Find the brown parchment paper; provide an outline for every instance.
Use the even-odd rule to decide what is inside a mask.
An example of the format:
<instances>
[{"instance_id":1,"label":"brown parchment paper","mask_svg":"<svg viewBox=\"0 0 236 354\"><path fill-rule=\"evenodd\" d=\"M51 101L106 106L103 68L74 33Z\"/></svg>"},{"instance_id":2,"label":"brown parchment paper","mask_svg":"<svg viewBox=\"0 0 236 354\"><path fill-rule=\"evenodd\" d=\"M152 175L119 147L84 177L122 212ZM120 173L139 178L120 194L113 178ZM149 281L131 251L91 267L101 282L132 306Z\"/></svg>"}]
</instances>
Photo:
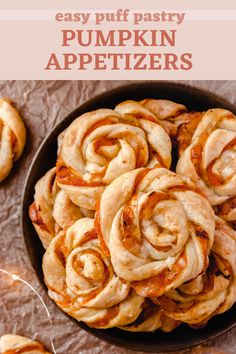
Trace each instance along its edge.
<instances>
[{"instance_id":1,"label":"brown parchment paper","mask_svg":"<svg viewBox=\"0 0 236 354\"><path fill-rule=\"evenodd\" d=\"M121 81L0 81L0 96L7 96L13 99L23 118L27 128L27 144L23 156L15 165L10 175L0 186L0 267L10 272L17 274L31 284L45 302L50 314L49 318L43 305L39 298L29 287L18 281L13 281L11 277L0 273L0 335L7 333L16 333L35 338L51 348L50 340L52 339L57 353L63 354L94 353L104 353L131 354L136 352L123 349L104 342L90 335L73 323L57 309L55 305L51 303L39 284L28 258L20 228L20 202L27 171L38 147L47 133L67 114L85 101L100 93L122 85L129 82ZM236 328L210 342L197 348L182 351L181 354L189 353L196 354L236 353ZM232 102L236 104L236 81L188 81L189 84L208 89L223 96Z\"/></svg>"}]
</instances>

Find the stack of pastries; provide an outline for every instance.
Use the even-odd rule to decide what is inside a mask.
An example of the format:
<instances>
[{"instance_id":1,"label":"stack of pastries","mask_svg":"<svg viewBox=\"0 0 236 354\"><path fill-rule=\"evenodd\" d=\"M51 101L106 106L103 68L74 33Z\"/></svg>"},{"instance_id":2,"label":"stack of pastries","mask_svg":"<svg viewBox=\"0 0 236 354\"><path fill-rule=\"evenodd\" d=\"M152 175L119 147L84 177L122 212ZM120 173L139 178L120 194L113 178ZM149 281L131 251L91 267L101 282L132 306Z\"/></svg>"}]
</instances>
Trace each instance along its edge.
<instances>
[{"instance_id":1,"label":"stack of pastries","mask_svg":"<svg viewBox=\"0 0 236 354\"><path fill-rule=\"evenodd\" d=\"M184 105L165 100L147 99L139 102L129 100L119 104L113 109L101 109L86 113L76 119L58 138L58 154L55 166L38 181L35 187L34 201L28 210L31 220L46 250L43 259L43 271L49 295L62 310L79 321L83 321L90 327L102 329L117 327L127 331L148 332L159 329L168 332L173 330L183 322L196 329L204 326L211 317L227 311L236 300L236 118L231 112L221 109L212 109L205 112L189 112Z\"/></svg>"}]
</instances>

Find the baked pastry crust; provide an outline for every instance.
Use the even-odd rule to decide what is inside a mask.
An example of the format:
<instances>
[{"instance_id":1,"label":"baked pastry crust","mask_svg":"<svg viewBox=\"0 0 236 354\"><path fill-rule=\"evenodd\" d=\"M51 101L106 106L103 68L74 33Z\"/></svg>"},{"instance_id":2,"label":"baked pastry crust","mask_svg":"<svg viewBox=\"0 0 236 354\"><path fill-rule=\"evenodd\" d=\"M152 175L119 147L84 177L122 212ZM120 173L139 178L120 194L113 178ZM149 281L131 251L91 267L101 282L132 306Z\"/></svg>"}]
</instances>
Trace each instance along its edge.
<instances>
[{"instance_id":1,"label":"baked pastry crust","mask_svg":"<svg viewBox=\"0 0 236 354\"><path fill-rule=\"evenodd\" d=\"M164 168L156 168L152 169L137 169L119 177L108 186L101 197L100 208L96 215L96 229L99 235L101 244L105 252L110 253L112 264L116 273L132 283L131 285L139 295L148 297L159 296L168 291L175 288L199 275L206 267L208 263L208 255L213 243L215 226L214 212L207 200L189 179L178 175Z\"/></svg>"},{"instance_id":2,"label":"baked pastry crust","mask_svg":"<svg viewBox=\"0 0 236 354\"><path fill-rule=\"evenodd\" d=\"M205 272L193 280L184 284L177 289L173 290L155 300L162 308L167 315L174 319L187 323L191 326L196 328L203 327L211 317L226 311L234 304L236 297L236 264L235 260L236 248L236 232L231 229L222 219L216 217L216 226L215 237L211 252L209 264Z\"/></svg>"},{"instance_id":3,"label":"baked pastry crust","mask_svg":"<svg viewBox=\"0 0 236 354\"><path fill-rule=\"evenodd\" d=\"M190 177L195 184L204 192L212 205L218 205L235 196L236 196L236 118L231 112L221 109L213 109L204 113L193 135L191 143L187 149L183 153L180 157L176 169L177 173Z\"/></svg>"},{"instance_id":4,"label":"baked pastry crust","mask_svg":"<svg viewBox=\"0 0 236 354\"><path fill-rule=\"evenodd\" d=\"M171 163L171 142L168 134L155 115L136 101L125 101L116 106L114 110L108 109L99 109L95 111L84 114L75 120L67 129L60 147L57 163L57 181L59 185L69 196L73 202L81 207L92 210L96 210L96 204L107 185L111 183L114 179L126 172L130 171L136 168L146 166L152 167L157 165L161 165L169 168Z\"/></svg>"},{"instance_id":5,"label":"baked pastry crust","mask_svg":"<svg viewBox=\"0 0 236 354\"><path fill-rule=\"evenodd\" d=\"M181 121L181 123L178 128L177 133L177 142L178 152L179 156L181 156L188 146L191 144L194 133L204 113L200 112L189 112L181 115L179 118Z\"/></svg>"},{"instance_id":6,"label":"baked pastry crust","mask_svg":"<svg viewBox=\"0 0 236 354\"><path fill-rule=\"evenodd\" d=\"M0 100L0 182L6 178L10 172L12 168L13 164L22 154L26 139L26 130L23 121L18 112L13 106L10 99L5 98Z\"/></svg>"},{"instance_id":7,"label":"baked pastry crust","mask_svg":"<svg viewBox=\"0 0 236 354\"><path fill-rule=\"evenodd\" d=\"M225 220L229 223L230 223L232 227L236 230L236 196L227 200L223 203L215 208L216 210L217 215Z\"/></svg>"},{"instance_id":8,"label":"baked pastry crust","mask_svg":"<svg viewBox=\"0 0 236 354\"><path fill-rule=\"evenodd\" d=\"M0 339L0 350L2 354L15 354L19 353L30 354L52 354L46 350L40 343L31 339L21 336L13 334L5 334L7 335L3 335Z\"/></svg>"},{"instance_id":9,"label":"baked pastry crust","mask_svg":"<svg viewBox=\"0 0 236 354\"><path fill-rule=\"evenodd\" d=\"M64 230L66 229L79 219L85 216L93 216L92 212L78 207L73 203L65 192L58 187L56 180L56 168L54 167L47 172L35 185L35 191L34 200L29 209L29 215L37 233L44 247L47 248L53 238L60 230Z\"/></svg>"},{"instance_id":10,"label":"baked pastry crust","mask_svg":"<svg viewBox=\"0 0 236 354\"><path fill-rule=\"evenodd\" d=\"M181 322L167 316L164 311L150 300L146 298L142 306L142 311L134 322L124 326L119 327L123 330L131 332L153 332L157 330L161 330L164 332L170 332L176 328Z\"/></svg>"},{"instance_id":11,"label":"baked pastry crust","mask_svg":"<svg viewBox=\"0 0 236 354\"><path fill-rule=\"evenodd\" d=\"M183 105L169 100L155 99L145 99L139 102L146 108L152 112L160 121L163 127L167 130L169 135L174 142L177 134L178 126L186 122L186 120L189 117L185 113L188 109Z\"/></svg>"},{"instance_id":12,"label":"baked pastry crust","mask_svg":"<svg viewBox=\"0 0 236 354\"><path fill-rule=\"evenodd\" d=\"M62 232L55 237L50 244L43 258L43 270L46 284L49 290L49 295L57 304L63 310L79 321L84 321L90 326L96 328L108 328L125 325L134 321L139 315L142 309L144 299L131 290L129 284L117 276L114 272L109 259L103 252L100 247L94 227L94 220L90 218L83 218L74 223L66 232Z\"/></svg>"}]
</instances>

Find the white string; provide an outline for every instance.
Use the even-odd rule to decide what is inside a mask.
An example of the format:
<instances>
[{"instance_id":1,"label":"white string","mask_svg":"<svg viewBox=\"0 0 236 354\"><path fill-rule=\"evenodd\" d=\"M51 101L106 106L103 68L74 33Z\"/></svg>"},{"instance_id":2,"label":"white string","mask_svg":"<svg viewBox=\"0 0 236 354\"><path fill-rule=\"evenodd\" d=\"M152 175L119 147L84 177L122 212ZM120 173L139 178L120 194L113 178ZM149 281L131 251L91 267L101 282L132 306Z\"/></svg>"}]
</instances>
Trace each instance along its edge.
<instances>
[{"instance_id":1,"label":"white string","mask_svg":"<svg viewBox=\"0 0 236 354\"><path fill-rule=\"evenodd\" d=\"M0 271L5 274L11 277L13 281L19 281L21 282L30 288L37 296L41 302L47 314L52 330L53 330L53 325L50 313L48 309L46 304L40 294L36 291L32 285L25 280L19 277L18 275L11 273L4 269L0 268ZM53 340L50 336L50 341L52 349L54 354L56 354L55 346L54 345Z\"/></svg>"}]
</instances>

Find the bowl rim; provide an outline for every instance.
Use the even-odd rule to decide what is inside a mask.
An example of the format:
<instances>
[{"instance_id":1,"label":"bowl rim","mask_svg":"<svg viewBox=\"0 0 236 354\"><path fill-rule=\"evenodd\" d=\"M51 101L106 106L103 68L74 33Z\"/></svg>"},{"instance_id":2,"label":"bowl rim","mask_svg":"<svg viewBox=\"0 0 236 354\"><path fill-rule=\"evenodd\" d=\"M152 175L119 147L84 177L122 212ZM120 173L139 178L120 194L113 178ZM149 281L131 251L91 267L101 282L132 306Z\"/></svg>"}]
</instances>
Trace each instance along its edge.
<instances>
[{"instance_id":1,"label":"bowl rim","mask_svg":"<svg viewBox=\"0 0 236 354\"><path fill-rule=\"evenodd\" d=\"M24 223L24 207L26 196L26 191L33 168L45 144L50 138L54 131L60 129L65 121L69 120L71 116L73 116L77 110L81 109L82 110L84 106L90 106L95 100L98 101L113 93L117 94L125 89L128 90L140 86L145 86L149 83L158 85L160 87L171 87L194 90L196 95L197 91L202 95L207 95L221 102L236 114L236 106L226 98L223 97L205 88L201 88L197 86L184 82L164 80L149 80L141 81L130 81L130 83L122 84L110 90L106 90L105 92L99 93L89 99L82 102L81 104L61 118L45 136L37 149L33 158L32 159L26 175L20 202L20 224L21 236L23 236L24 242L24 247L31 266L39 284L40 288L54 306L65 316L74 323L91 335L110 344L134 351L140 351L139 345L132 342L132 347L123 343L117 336L116 343L113 342L111 338L108 338L102 335L102 332L107 330L95 331L84 323L77 320L70 316L57 306L53 300L49 296L45 284L40 277L32 261L26 239L27 239ZM191 339L191 343L186 346L186 343L177 343L175 349L175 346L169 349L165 347L165 352L171 353L185 349L190 349L196 346L213 340L229 331L236 326L236 315L235 317L235 322L230 324L216 333L210 334L205 338L200 339L194 338ZM153 349L151 350L142 348L142 352L149 352L153 353ZM158 349L158 346L155 350L156 353L163 353L163 350ZM69 126L72 123L68 123Z\"/></svg>"}]
</instances>

